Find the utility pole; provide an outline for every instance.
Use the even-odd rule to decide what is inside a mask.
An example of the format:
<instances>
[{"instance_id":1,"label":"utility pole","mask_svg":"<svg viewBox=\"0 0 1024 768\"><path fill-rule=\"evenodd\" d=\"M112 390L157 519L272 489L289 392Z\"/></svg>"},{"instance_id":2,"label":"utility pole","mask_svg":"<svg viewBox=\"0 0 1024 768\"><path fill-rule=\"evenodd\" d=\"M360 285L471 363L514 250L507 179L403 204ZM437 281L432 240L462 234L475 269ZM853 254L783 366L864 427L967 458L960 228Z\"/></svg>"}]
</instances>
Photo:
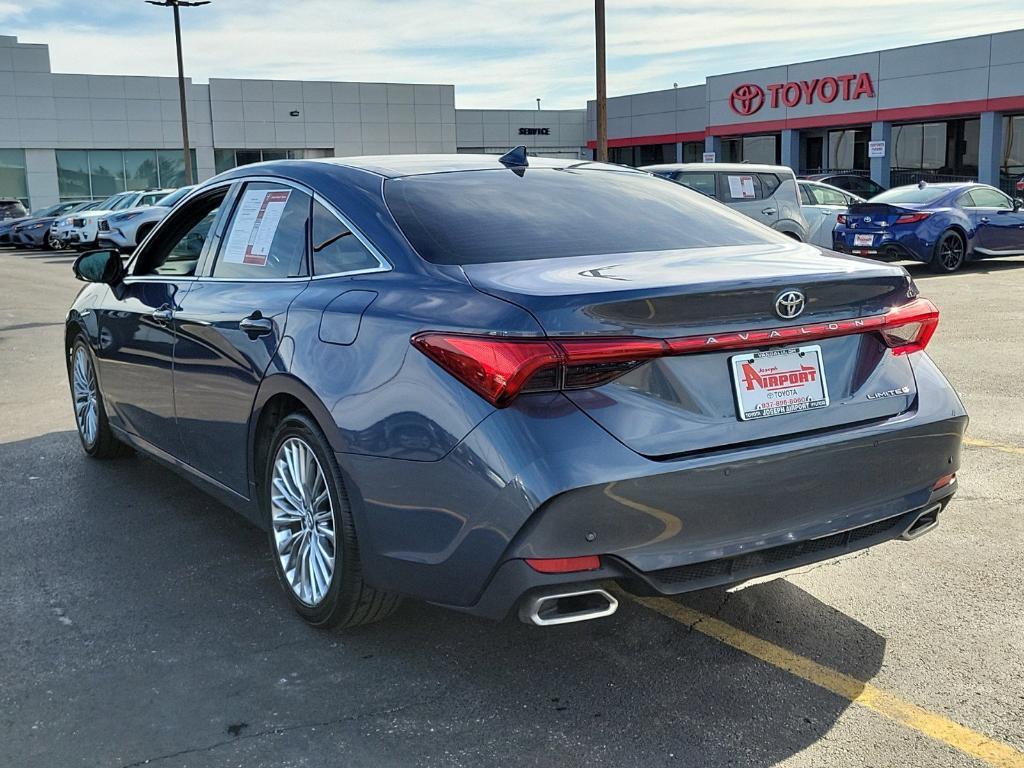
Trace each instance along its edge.
<instances>
[{"instance_id":1,"label":"utility pole","mask_svg":"<svg viewBox=\"0 0 1024 768\"><path fill-rule=\"evenodd\" d=\"M184 169L185 185L190 185L194 183L194 176L189 142L187 109L181 38L179 6L194 7L209 4L210 0L145 0L149 4L173 8L178 75L179 94L184 160Z\"/></svg>"},{"instance_id":2,"label":"utility pole","mask_svg":"<svg viewBox=\"0 0 1024 768\"><path fill-rule=\"evenodd\" d=\"M607 129L607 99L605 49L605 9L604 0L595 0L596 70L596 130L597 138L596 161L607 162L608 158Z\"/></svg>"}]
</instances>

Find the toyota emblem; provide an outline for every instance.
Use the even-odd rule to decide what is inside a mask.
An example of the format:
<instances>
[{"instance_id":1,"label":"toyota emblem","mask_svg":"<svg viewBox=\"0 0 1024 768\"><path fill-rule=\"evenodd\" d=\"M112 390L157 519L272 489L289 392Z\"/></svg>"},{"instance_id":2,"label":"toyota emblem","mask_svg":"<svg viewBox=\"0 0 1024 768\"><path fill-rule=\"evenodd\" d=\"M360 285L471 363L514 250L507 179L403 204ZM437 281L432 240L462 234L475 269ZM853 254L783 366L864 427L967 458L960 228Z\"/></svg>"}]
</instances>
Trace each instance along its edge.
<instances>
[{"instance_id":1,"label":"toyota emblem","mask_svg":"<svg viewBox=\"0 0 1024 768\"><path fill-rule=\"evenodd\" d=\"M778 295L775 301L775 311L780 318L787 320L792 320L799 316L803 311L805 307L805 298L803 293L799 290L791 289L783 292Z\"/></svg>"},{"instance_id":2,"label":"toyota emblem","mask_svg":"<svg viewBox=\"0 0 1024 768\"><path fill-rule=\"evenodd\" d=\"M743 116L749 116L759 111L763 106L765 99L765 94L763 88L757 84L747 83L737 86L731 93L729 99L731 109L737 114Z\"/></svg>"}]
</instances>

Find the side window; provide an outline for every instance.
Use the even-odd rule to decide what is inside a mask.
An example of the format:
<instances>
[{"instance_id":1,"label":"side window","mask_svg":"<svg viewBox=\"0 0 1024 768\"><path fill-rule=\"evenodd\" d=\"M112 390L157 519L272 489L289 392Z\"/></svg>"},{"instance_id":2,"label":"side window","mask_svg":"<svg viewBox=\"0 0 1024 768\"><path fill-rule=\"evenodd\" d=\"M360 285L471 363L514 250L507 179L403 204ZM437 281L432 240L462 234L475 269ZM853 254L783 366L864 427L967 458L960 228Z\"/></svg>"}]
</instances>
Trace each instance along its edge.
<instances>
[{"instance_id":1,"label":"side window","mask_svg":"<svg viewBox=\"0 0 1024 768\"><path fill-rule=\"evenodd\" d=\"M777 175L768 173L760 173L762 174L757 174L762 184L763 192L763 196L766 198L772 196L781 184L781 181Z\"/></svg>"},{"instance_id":2,"label":"side window","mask_svg":"<svg viewBox=\"0 0 1024 768\"><path fill-rule=\"evenodd\" d=\"M314 200L313 207L312 234L314 275L325 275L371 269L379 266L379 262L347 227L332 213L318 202Z\"/></svg>"},{"instance_id":3,"label":"side window","mask_svg":"<svg viewBox=\"0 0 1024 768\"><path fill-rule=\"evenodd\" d=\"M198 199L168 217L140 255L133 269L133 275L155 275L181 277L194 275L199 260L227 191L226 186Z\"/></svg>"},{"instance_id":4,"label":"side window","mask_svg":"<svg viewBox=\"0 0 1024 768\"><path fill-rule=\"evenodd\" d=\"M719 178L719 199L726 203L747 200L759 200L765 197L762 183L759 174L720 173Z\"/></svg>"},{"instance_id":5,"label":"side window","mask_svg":"<svg viewBox=\"0 0 1024 768\"><path fill-rule=\"evenodd\" d=\"M838 206L843 206L847 205L847 197L840 192L823 186L814 186L813 193L819 205Z\"/></svg>"},{"instance_id":6,"label":"side window","mask_svg":"<svg viewBox=\"0 0 1024 768\"><path fill-rule=\"evenodd\" d=\"M812 205L817 204L811 198L807 185L798 184L800 199L802 205Z\"/></svg>"},{"instance_id":7,"label":"side window","mask_svg":"<svg viewBox=\"0 0 1024 768\"><path fill-rule=\"evenodd\" d=\"M1011 200L997 190L983 187L978 187L973 189L969 193L973 199L975 206L981 208L1012 209Z\"/></svg>"},{"instance_id":8,"label":"side window","mask_svg":"<svg viewBox=\"0 0 1024 768\"><path fill-rule=\"evenodd\" d=\"M682 185L702 193L711 197L717 197L715 182L715 173L709 173L679 172L675 175L673 180Z\"/></svg>"},{"instance_id":9,"label":"side window","mask_svg":"<svg viewBox=\"0 0 1024 768\"><path fill-rule=\"evenodd\" d=\"M957 204L961 207L967 208L976 207L976 204L972 196L971 192L964 192L957 200Z\"/></svg>"},{"instance_id":10,"label":"side window","mask_svg":"<svg viewBox=\"0 0 1024 768\"><path fill-rule=\"evenodd\" d=\"M139 206L151 206L159 199L164 195L157 193L152 193L141 196L137 204Z\"/></svg>"},{"instance_id":11,"label":"side window","mask_svg":"<svg viewBox=\"0 0 1024 768\"><path fill-rule=\"evenodd\" d=\"M270 279L302 276L306 274L307 231L310 215L311 199L307 194L289 186L266 182L251 182L246 184L237 198L232 215L222 238L212 276L222 278L251 279Z\"/></svg>"}]
</instances>

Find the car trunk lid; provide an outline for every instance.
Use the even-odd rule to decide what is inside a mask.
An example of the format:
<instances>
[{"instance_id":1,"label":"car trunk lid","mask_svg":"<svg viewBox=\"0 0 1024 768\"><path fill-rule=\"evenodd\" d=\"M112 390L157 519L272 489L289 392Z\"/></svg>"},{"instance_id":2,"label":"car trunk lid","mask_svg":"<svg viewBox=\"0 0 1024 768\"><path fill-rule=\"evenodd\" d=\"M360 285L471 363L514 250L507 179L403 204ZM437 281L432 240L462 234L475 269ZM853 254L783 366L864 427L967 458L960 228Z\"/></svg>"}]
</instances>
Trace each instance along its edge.
<instances>
[{"instance_id":1,"label":"car trunk lid","mask_svg":"<svg viewBox=\"0 0 1024 768\"><path fill-rule=\"evenodd\" d=\"M521 306L534 315L549 337L627 337L716 340L730 334L801 328L879 315L917 295L904 269L853 258L823 254L809 245L766 244L469 265L462 267L476 289ZM742 419L736 378L744 368L731 359L744 351L717 349L717 340L688 350L701 353L672 355L649 360L614 381L593 388L568 390L565 395L622 443L649 457L666 457L891 417L909 409L917 392L907 356L894 356L876 333L857 333L793 345L817 360L828 391L828 405L771 417ZM790 290L802 291L807 307L794 319L782 319L775 310L778 297Z\"/></svg>"}]
</instances>

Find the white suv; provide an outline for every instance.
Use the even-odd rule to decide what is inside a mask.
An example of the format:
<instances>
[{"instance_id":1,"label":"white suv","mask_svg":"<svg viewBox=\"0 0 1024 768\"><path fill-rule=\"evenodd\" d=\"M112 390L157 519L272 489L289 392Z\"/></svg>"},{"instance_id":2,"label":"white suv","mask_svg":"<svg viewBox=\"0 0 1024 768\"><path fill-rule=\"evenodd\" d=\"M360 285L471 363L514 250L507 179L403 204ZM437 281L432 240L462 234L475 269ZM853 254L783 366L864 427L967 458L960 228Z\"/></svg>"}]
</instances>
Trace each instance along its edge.
<instances>
[{"instance_id":1,"label":"white suv","mask_svg":"<svg viewBox=\"0 0 1024 768\"><path fill-rule=\"evenodd\" d=\"M119 194L115 203L107 210L95 210L73 217L72 226L68 235L68 241L72 247L82 250L94 247L98 244L98 221L113 212L143 206L150 206L173 191L173 189L156 190L131 191Z\"/></svg>"},{"instance_id":2,"label":"white suv","mask_svg":"<svg viewBox=\"0 0 1024 768\"><path fill-rule=\"evenodd\" d=\"M770 227L805 243L808 239L808 226L801 211L801 204L794 171L784 166L719 163L693 163L689 164L668 164L645 166L642 169L705 194Z\"/></svg>"}]
</instances>

